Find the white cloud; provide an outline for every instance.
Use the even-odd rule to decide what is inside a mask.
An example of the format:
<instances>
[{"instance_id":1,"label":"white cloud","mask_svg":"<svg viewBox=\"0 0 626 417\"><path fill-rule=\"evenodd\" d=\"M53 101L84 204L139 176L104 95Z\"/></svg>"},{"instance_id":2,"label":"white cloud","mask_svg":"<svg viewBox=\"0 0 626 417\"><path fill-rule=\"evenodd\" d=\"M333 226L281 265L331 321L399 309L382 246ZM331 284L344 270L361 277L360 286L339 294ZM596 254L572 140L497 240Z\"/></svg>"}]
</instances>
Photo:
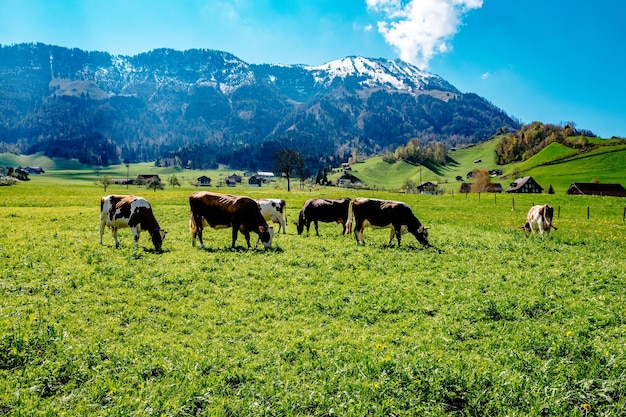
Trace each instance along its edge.
<instances>
[{"instance_id":1,"label":"white cloud","mask_svg":"<svg viewBox=\"0 0 626 417\"><path fill-rule=\"evenodd\" d=\"M377 25L386 42L392 46L403 60L417 65L426 69L430 60L437 54L448 52L451 48L448 42L456 34L461 23L462 16L470 10L482 7L483 0L366 0L367 8L381 14L383 18Z\"/></svg>"},{"instance_id":2,"label":"white cloud","mask_svg":"<svg viewBox=\"0 0 626 417\"><path fill-rule=\"evenodd\" d=\"M489 78L491 74L488 72L486 72L482 74L481 77L482 80Z\"/></svg>"}]
</instances>

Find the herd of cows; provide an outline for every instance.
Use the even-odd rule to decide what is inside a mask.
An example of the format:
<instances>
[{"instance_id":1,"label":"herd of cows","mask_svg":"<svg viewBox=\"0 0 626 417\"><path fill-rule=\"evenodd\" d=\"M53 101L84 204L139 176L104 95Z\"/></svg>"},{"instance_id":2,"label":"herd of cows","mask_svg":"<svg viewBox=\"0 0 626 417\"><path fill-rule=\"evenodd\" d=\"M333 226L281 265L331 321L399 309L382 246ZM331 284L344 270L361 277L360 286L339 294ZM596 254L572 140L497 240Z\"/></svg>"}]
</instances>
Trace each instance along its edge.
<instances>
[{"instance_id":1,"label":"herd of cows","mask_svg":"<svg viewBox=\"0 0 626 417\"><path fill-rule=\"evenodd\" d=\"M298 234L302 234L305 228L308 234L312 223L319 236L318 222L335 222L342 225L344 234L354 233L357 245L364 245L363 231L366 227L381 228L390 228L389 245L393 242L394 234L400 246L402 234L411 233L424 246L429 246L428 237L428 227L422 225L408 205L402 202L369 198L343 199L312 198L306 201L300 211L296 225ZM216 229L225 228L232 228L232 245L234 249L239 231L244 235L248 248L250 248L250 233L255 232L266 249L271 247L274 234L273 226L268 224L268 220L279 225L278 232L286 233L285 214L285 201L281 199L264 199L254 200L248 197L198 191L188 196L191 212L189 223L193 247L199 239L200 247L204 248L203 229L208 226ZM120 246L116 231L121 228L130 228L134 238L134 247L137 248L141 231L147 231L156 250L160 252L166 233L159 225L147 200L141 197L130 195L109 195L101 198L100 223L100 245L106 226L111 228L116 248ZM529 210L526 223L522 227L526 235L537 232L549 234L551 228L557 229L552 225L553 209L548 205L536 205Z\"/></svg>"}]
</instances>

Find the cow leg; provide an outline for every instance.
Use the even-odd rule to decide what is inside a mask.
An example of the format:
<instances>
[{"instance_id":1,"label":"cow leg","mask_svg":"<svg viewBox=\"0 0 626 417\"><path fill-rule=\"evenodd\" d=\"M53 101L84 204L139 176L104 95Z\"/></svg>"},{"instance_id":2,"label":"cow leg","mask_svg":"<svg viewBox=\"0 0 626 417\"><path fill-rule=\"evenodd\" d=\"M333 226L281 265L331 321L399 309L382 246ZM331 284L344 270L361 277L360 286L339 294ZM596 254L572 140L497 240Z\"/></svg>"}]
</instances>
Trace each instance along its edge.
<instances>
[{"instance_id":1,"label":"cow leg","mask_svg":"<svg viewBox=\"0 0 626 417\"><path fill-rule=\"evenodd\" d=\"M119 246L119 242L117 234L118 229L114 227L111 228L113 238L114 238L115 243L115 247L118 248Z\"/></svg>"},{"instance_id":2,"label":"cow leg","mask_svg":"<svg viewBox=\"0 0 626 417\"><path fill-rule=\"evenodd\" d=\"M131 227L131 229L134 239L134 248L137 249L138 249L139 246L138 243L140 235L140 231L138 227Z\"/></svg>"},{"instance_id":3,"label":"cow leg","mask_svg":"<svg viewBox=\"0 0 626 417\"><path fill-rule=\"evenodd\" d=\"M282 232L284 235L286 232L286 225L283 219L279 220L279 229L278 233L280 233L282 229Z\"/></svg>"},{"instance_id":4,"label":"cow leg","mask_svg":"<svg viewBox=\"0 0 626 417\"><path fill-rule=\"evenodd\" d=\"M392 226L389 237L388 245L391 245L395 232L395 230Z\"/></svg>"},{"instance_id":5,"label":"cow leg","mask_svg":"<svg viewBox=\"0 0 626 417\"><path fill-rule=\"evenodd\" d=\"M103 243L103 236L104 230L102 229L104 229L102 225L100 227L100 245L104 244Z\"/></svg>"},{"instance_id":6,"label":"cow leg","mask_svg":"<svg viewBox=\"0 0 626 417\"><path fill-rule=\"evenodd\" d=\"M245 234L244 235L247 245L248 248L251 248L250 239L250 233L249 231L245 231L241 233Z\"/></svg>"},{"instance_id":7,"label":"cow leg","mask_svg":"<svg viewBox=\"0 0 626 417\"><path fill-rule=\"evenodd\" d=\"M238 225L233 224L232 227L232 243L231 247L234 248L235 248L235 244L237 239L238 229L239 229Z\"/></svg>"},{"instance_id":8,"label":"cow leg","mask_svg":"<svg viewBox=\"0 0 626 417\"><path fill-rule=\"evenodd\" d=\"M319 236L318 221L319 220L314 220L314 224L316 232L316 236Z\"/></svg>"},{"instance_id":9,"label":"cow leg","mask_svg":"<svg viewBox=\"0 0 626 417\"><path fill-rule=\"evenodd\" d=\"M203 217L201 216L195 216L193 220L195 224L195 230L192 230L192 246L195 246L195 240L197 235L199 242L200 246L198 246L202 249L206 248L205 247L203 243L203 222L202 224Z\"/></svg>"}]
</instances>

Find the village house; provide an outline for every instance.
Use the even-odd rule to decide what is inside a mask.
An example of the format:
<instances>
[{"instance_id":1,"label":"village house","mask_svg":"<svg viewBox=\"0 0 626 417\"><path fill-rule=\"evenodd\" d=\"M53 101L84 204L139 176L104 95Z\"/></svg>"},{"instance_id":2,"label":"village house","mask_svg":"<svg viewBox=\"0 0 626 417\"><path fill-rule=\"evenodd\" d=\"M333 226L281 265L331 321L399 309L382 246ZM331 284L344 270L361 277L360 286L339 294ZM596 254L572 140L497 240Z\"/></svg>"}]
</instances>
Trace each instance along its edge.
<instances>
[{"instance_id":1,"label":"village house","mask_svg":"<svg viewBox=\"0 0 626 417\"><path fill-rule=\"evenodd\" d=\"M197 182L196 185L199 186L211 186L211 178L207 176L204 175L197 178Z\"/></svg>"},{"instance_id":2,"label":"village house","mask_svg":"<svg viewBox=\"0 0 626 417\"><path fill-rule=\"evenodd\" d=\"M435 195L437 194L438 186L438 182L436 181L424 181L416 187L418 192L418 193L423 194Z\"/></svg>"},{"instance_id":3,"label":"village house","mask_svg":"<svg viewBox=\"0 0 626 417\"><path fill-rule=\"evenodd\" d=\"M256 187L261 187L262 182L264 182L263 179L255 175L253 175L253 176L249 178L248 183L249 186Z\"/></svg>"},{"instance_id":4,"label":"village house","mask_svg":"<svg viewBox=\"0 0 626 417\"><path fill-rule=\"evenodd\" d=\"M349 187L362 186L363 182L357 177L347 172L343 172L345 173L337 180L337 186L342 187Z\"/></svg>"},{"instance_id":5,"label":"village house","mask_svg":"<svg viewBox=\"0 0 626 417\"><path fill-rule=\"evenodd\" d=\"M589 183L572 183L566 193L569 195L592 195L609 196L626 197L626 189L620 184L611 184Z\"/></svg>"},{"instance_id":6,"label":"village house","mask_svg":"<svg viewBox=\"0 0 626 417\"><path fill-rule=\"evenodd\" d=\"M542 193L543 189L532 177L528 176L526 177L519 178L512 182L511 184L506 190L507 193Z\"/></svg>"}]
</instances>

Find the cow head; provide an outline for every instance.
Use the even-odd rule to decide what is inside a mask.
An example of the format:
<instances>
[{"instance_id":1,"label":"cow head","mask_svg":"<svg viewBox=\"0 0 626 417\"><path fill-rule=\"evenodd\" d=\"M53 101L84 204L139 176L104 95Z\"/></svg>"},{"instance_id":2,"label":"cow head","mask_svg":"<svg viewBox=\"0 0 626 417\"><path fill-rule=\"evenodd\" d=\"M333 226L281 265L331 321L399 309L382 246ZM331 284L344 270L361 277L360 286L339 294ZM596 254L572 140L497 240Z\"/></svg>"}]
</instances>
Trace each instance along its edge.
<instances>
[{"instance_id":1,"label":"cow head","mask_svg":"<svg viewBox=\"0 0 626 417\"><path fill-rule=\"evenodd\" d=\"M274 236L274 231L273 226L269 226L267 225L265 226L259 226L259 237L265 249L267 249L271 248L272 241Z\"/></svg>"},{"instance_id":2,"label":"cow head","mask_svg":"<svg viewBox=\"0 0 626 417\"><path fill-rule=\"evenodd\" d=\"M416 238L421 244L425 246L429 246L428 237L428 231L429 227L425 226L420 226L417 230Z\"/></svg>"},{"instance_id":3,"label":"cow head","mask_svg":"<svg viewBox=\"0 0 626 417\"><path fill-rule=\"evenodd\" d=\"M156 227L155 229L150 232L152 242L155 247L156 250L159 251L161 250L163 240L164 240L167 233L165 230L159 227Z\"/></svg>"},{"instance_id":4,"label":"cow head","mask_svg":"<svg viewBox=\"0 0 626 417\"><path fill-rule=\"evenodd\" d=\"M298 221L294 223L297 229L298 236L299 235L301 235L304 229L305 223L304 215L302 211L299 214L299 216Z\"/></svg>"}]
</instances>

